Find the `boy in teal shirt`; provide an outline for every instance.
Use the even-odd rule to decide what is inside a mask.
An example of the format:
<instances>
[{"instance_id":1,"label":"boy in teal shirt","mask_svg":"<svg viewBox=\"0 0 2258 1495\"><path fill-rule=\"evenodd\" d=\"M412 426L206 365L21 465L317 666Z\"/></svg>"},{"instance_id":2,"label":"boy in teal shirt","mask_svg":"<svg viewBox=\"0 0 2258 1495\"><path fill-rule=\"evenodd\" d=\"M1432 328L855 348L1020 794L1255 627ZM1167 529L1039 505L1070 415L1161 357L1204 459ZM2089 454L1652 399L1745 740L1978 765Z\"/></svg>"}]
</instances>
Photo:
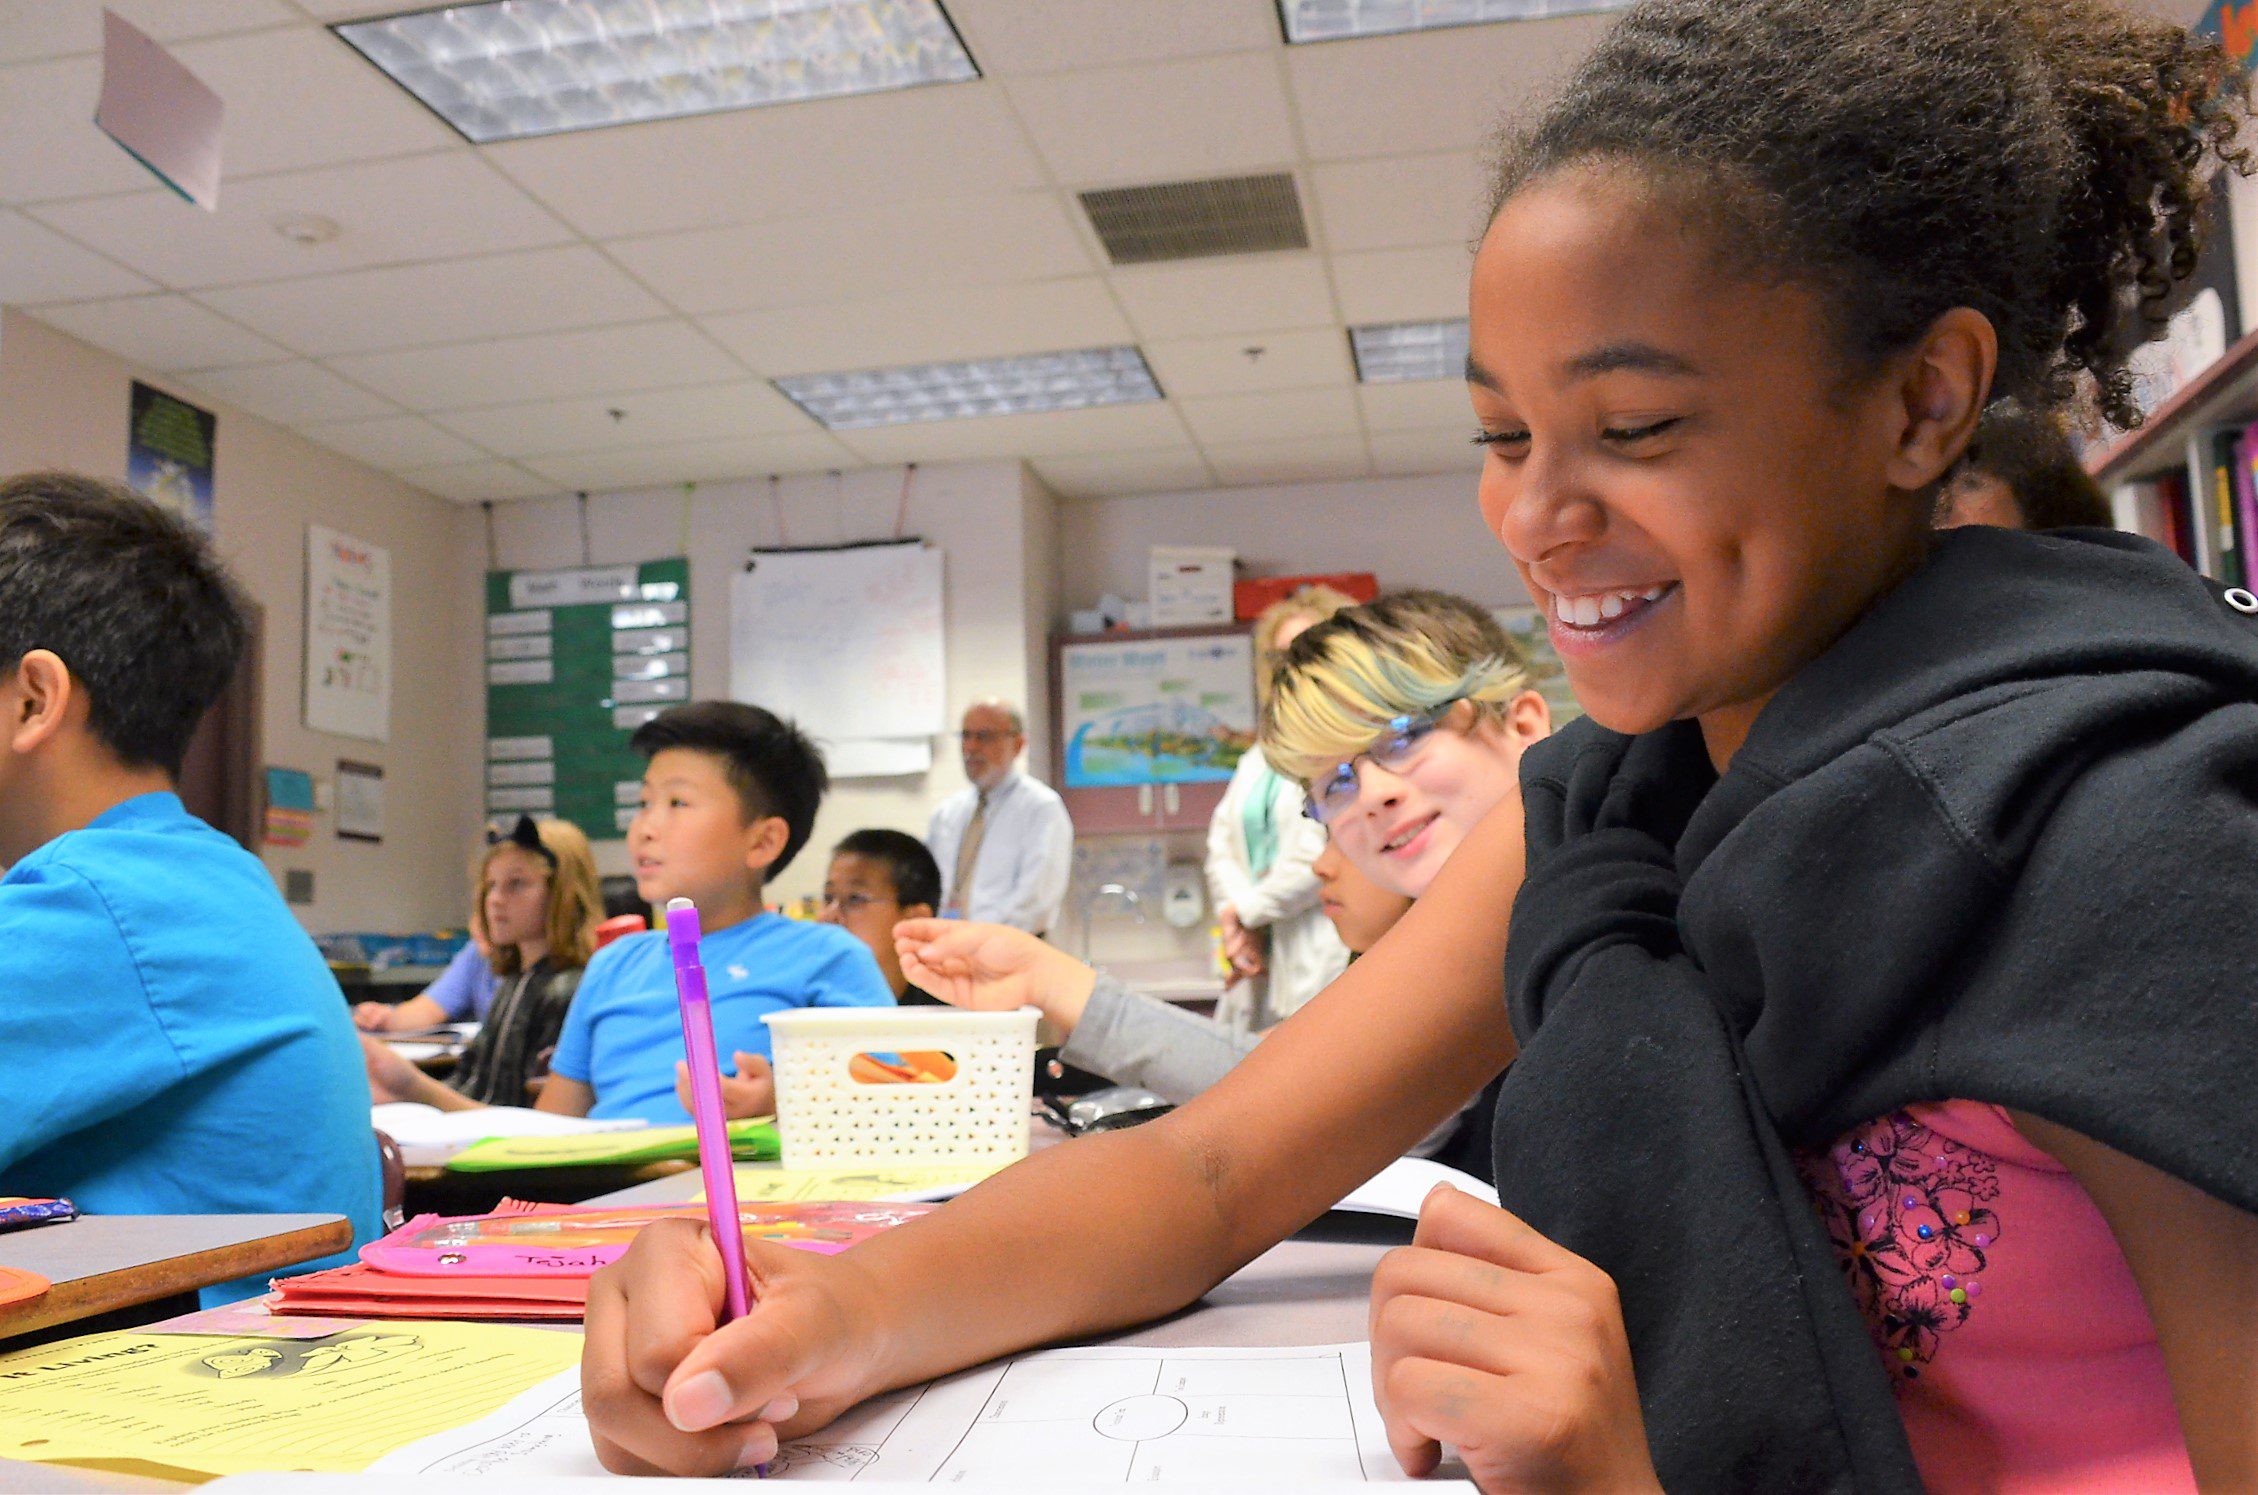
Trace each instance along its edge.
<instances>
[{"instance_id":1,"label":"boy in teal shirt","mask_svg":"<svg viewBox=\"0 0 2258 1495\"><path fill-rule=\"evenodd\" d=\"M191 734L234 671L247 635L240 592L199 535L157 506L114 484L49 472L0 482L0 865L0 1050L10 1073L0 1092L0 1194L69 1197L86 1213L340 1213L354 1222L357 1244L380 1233L380 1174L351 1023L335 981L255 856L185 811L174 788ZM263 1290L262 1279L206 1290L207 1306Z\"/></svg>"}]
</instances>

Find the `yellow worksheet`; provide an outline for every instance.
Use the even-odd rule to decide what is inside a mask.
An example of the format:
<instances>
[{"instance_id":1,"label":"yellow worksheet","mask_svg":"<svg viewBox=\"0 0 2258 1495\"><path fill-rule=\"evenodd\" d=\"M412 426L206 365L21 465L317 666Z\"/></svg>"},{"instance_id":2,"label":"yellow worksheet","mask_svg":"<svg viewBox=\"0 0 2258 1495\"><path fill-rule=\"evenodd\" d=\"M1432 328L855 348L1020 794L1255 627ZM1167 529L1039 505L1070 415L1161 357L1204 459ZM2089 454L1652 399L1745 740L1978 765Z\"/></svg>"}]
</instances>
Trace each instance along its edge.
<instances>
[{"instance_id":1,"label":"yellow worksheet","mask_svg":"<svg viewBox=\"0 0 2258 1495\"><path fill-rule=\"evenodd\" d=\"M134 1463L199 1476L261 1471L357 1472L390 1450L482 1416L580 1360L581 1335L506 1324L354 1322L324 1340L290 1340L120 1332L86 1336L0 1356L0 1457L59 1463Z\"/></svg>"},{"instance_id":2,"label":"yellow worksheet","mask_svg":"<svg viewBox=\"0 0 2258 1495\"><path fill-rule=\"evenodd\" d=\"M825 1170L794 1171L771 1167L737 1168L734 1172L739 1203L867 1201L929 1201L950 1199L1000 1169L1001 1164L976 1164L956 1167L874 1166ZM693 1200L702 1203L706 1196L701 1190Z\"/></svg>"}]
</instances>

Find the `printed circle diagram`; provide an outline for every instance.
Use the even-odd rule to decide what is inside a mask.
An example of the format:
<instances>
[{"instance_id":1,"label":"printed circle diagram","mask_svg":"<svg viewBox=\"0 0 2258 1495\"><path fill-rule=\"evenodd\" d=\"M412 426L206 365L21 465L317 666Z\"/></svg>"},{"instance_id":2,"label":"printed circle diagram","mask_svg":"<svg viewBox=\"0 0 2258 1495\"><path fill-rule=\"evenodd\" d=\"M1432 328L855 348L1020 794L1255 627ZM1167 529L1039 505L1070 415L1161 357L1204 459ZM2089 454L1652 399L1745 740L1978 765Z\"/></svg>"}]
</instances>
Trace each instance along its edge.
<instances>
[{"instance_id":1,"label":"printed circle diagram","mask_svg":"<svg viewBox=\"0 0 2258 1495\"><path fill-rule=\"evenodd\" d=\"M1186 1403L1172 1396L1148 1394L1118 1400L1101 1409L1094 1420L1095 1428L1105 1436L1123 1441L1136 1442L1164 1437L1174 1432L1184 1424L1189 1415Z\"/></svg>"}]
</instances>

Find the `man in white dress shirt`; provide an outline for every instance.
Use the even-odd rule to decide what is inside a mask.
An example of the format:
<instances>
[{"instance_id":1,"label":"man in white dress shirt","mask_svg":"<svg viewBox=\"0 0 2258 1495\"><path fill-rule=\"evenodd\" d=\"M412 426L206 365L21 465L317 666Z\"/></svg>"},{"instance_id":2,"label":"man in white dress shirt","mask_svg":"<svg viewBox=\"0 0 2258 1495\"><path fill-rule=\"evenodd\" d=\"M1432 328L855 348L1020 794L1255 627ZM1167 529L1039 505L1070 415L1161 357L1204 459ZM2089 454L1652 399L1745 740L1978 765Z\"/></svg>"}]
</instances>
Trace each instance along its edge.
<instances>
[{"instance_id":1,"label":"man in white dress shirt","mask_svg":"<svg viewBox=\"0 0 2258 1495\"><path fill-rule=\"evenodd\" d=\"M943 874L943 916L1004 924L1041 935L1055 923L1069 883L1073 848L1073 826L1059 794L1014 767L1026 744L1023 718L1015 706L993 698L975 703L964 715L960 737L963 766L971 786L936 807L926 841Z\"/></svg>"}]
</instances>

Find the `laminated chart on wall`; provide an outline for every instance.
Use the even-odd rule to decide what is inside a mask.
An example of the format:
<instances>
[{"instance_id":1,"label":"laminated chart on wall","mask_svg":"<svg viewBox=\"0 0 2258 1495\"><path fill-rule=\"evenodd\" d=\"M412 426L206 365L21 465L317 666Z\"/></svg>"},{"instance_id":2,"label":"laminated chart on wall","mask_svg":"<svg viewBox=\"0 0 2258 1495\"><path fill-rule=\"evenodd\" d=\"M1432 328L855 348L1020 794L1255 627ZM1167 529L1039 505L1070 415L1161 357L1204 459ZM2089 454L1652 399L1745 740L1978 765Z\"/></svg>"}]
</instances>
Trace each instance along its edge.
<instances>
[{"instance_id":1,"label":"laminated chart on wall","mask_svg":"<svg viewBox=\"0 0 2258 1495\"><path fill-rule=\"evenodd\" d=\"M914 540L838 547L754 551L750 565L733 579L731 603L731 696L793 720L822 743L833 778L923 774L931 765L932 739L947 727L942 551Z\"/></svg>"},{"instance_id":2,"label":"laminated chart on wall","mask_svg":"<svg viewBox=\"0 0 2258 1495\"><path fill-rule=\"evenodd\" d=\"M690 629L687 560L673 559L632 564L535 571L494 571L487 573L487 723L486 804L489 816L507 819L521 813L569 820L593 839L618 839L635 812L644 763L629 745L634 730L666 708L690 699Z\"/></svg>"}]
</instances>

